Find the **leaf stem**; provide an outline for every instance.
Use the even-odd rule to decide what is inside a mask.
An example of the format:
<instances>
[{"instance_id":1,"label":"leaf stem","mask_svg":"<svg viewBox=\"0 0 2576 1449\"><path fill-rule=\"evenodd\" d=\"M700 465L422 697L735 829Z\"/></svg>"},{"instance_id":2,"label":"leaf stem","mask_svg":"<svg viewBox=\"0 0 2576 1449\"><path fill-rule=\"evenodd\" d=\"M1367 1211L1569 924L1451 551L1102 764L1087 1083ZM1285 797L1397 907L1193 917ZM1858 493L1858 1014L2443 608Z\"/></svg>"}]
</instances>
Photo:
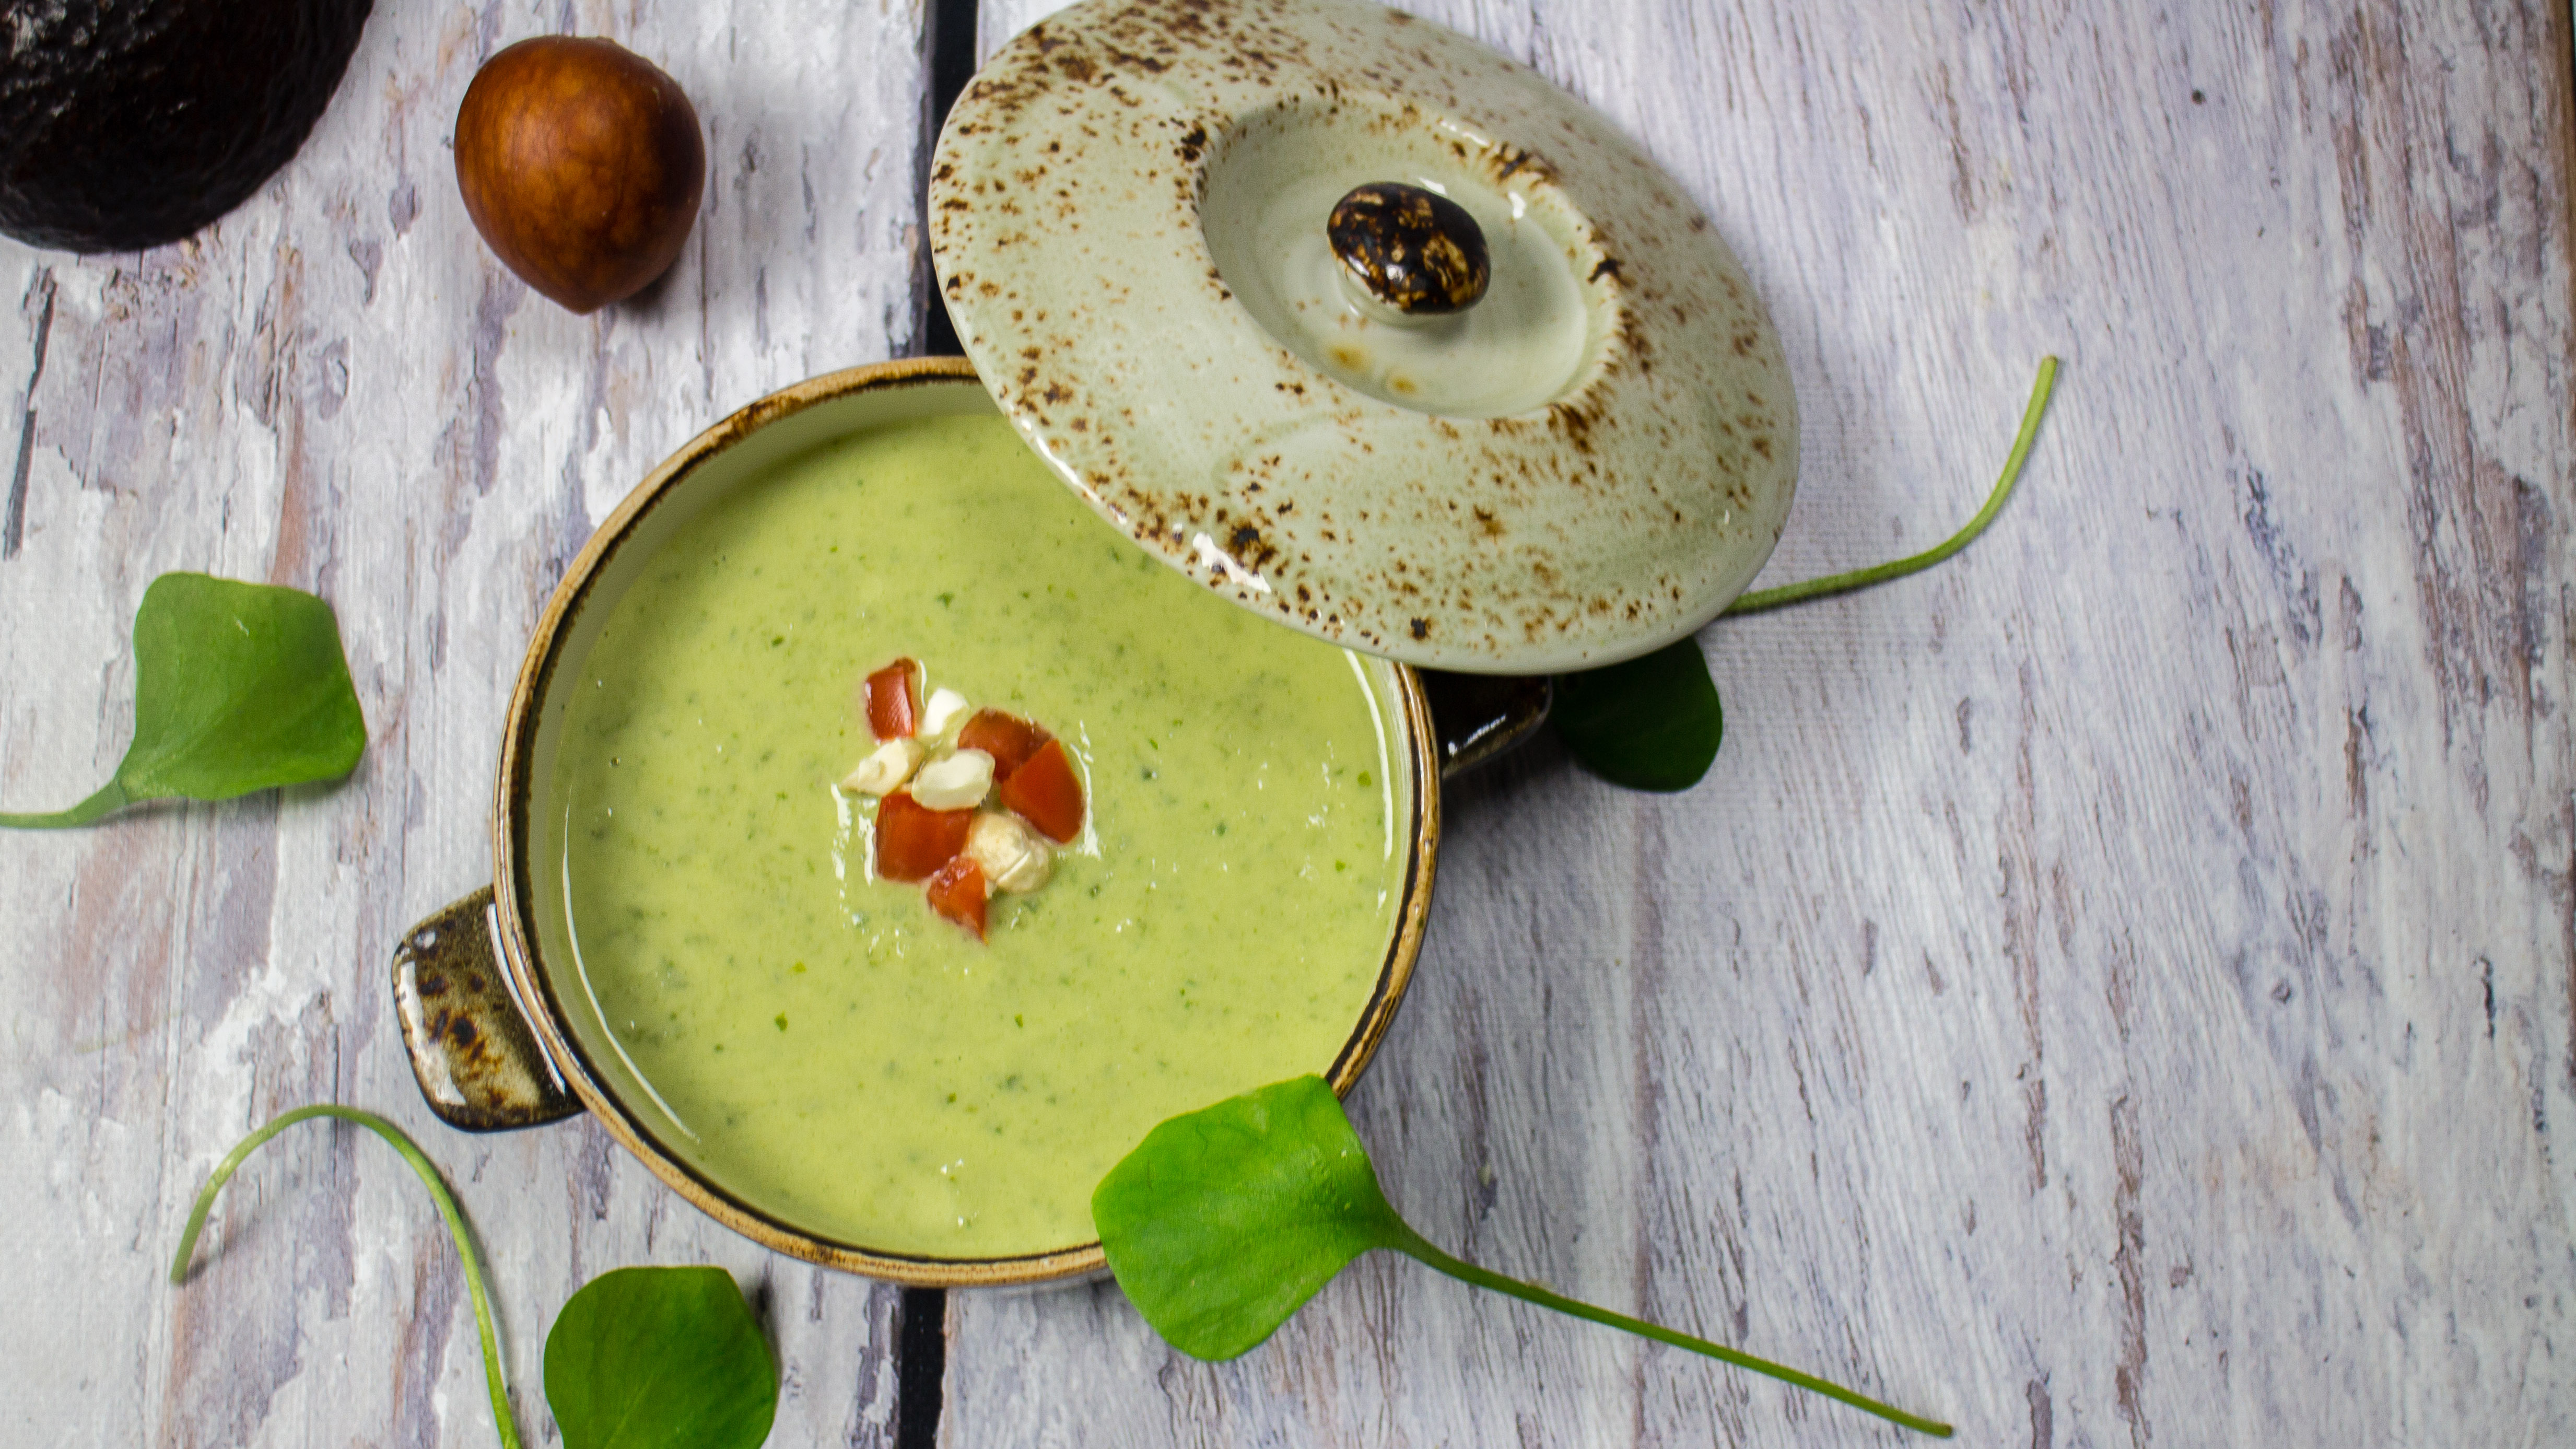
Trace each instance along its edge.
<instances>
[{"instance_id":1,"label":"leaf stem","mask_svg":"<svg viewBox=\"0 0 2576 1449\"><path fill-rule=\"evenodd\" d=\"M1809 1374L1682 1333L1559 1295L1545 1288L1492 1273L1442 1251L1398 1220L1399 1235L1388 1245L1449 1276L1547 1308L1710 1357L1818 1393L1907 1428L1938 1438L1950 1438L1953 1426L1904 1411Z\"/></svg>"},{"instance_id":2,"label":"leaf stem","mask_svg":"<svg viewBox=\"0 0 2576 1449\"><path fill-rule=\"evenodd\" d=\"M481 1259L456 1198L426 1156L398 1127L380 1116L357 1109L322 1103L287 1111L247 1137L219 1163L196 1200L170 1271L170 1283L183 1285L194 1248L218 1192L250 1154L290 1125L317 1117L329 1117L370 1129L395 1149L428 1187L450 1232L461 1260L479 1330L481 1350L495 1422L504 1449L521 1449L506 1394Z\"/></svg>"},{"instance_id":3,"label":"leaf stem","mask_svg":"<svg viewBox=\"0 0 2576 1449\"><path fill-rule=\"evenodd\" d=\"M0 827L45 829L71 827L87 824L129 803L132 798L121 780L114 780L78 804L62 811L31 813L0 813Z\"/></svg>"},{"instance_id":4,"label":"leaf stem","mask_svg":"<svg viewBox=\"0 0 2576 1449\"><path fill-rule=\"evenodd\" d=\"M1861 589L1925 570L1959 552L1988 526L2015 488L2053 389L2059 358L2051 355L2043 359L2014 443L1999 478L1983 507L1962 529L1932 549L1880 565L1744 594L1724 611L1722 616L1749 614Z\"/></svg>"}]
</instances>

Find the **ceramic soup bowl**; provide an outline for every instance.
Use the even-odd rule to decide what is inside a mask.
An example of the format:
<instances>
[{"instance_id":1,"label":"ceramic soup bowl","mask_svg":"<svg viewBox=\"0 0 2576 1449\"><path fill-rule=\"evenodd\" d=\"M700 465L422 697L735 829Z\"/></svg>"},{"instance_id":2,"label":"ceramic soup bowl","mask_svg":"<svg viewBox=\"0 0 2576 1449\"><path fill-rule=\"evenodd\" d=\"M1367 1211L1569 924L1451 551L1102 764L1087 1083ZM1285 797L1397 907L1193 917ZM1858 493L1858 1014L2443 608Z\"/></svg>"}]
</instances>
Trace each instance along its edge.
<instances>
[{"instance_id":1,"label":"ceramic soup bowl","mask_svg":"<svg viewBox=\"0 0 2576 1449\"><path fill-rule=\"evenodd\" d=\"M1022 1285L1095 1272L1104 1262L1085 1215L1060 1241L1003 1252L953 1251L868 1226L865 1208L833 1212L762 1185L759 1170L724 1164L709 1144L730 1129L753 1135L778 1123L683 1123L627 1053L636 1023L611 1021L572 929L570 829L552 784L592 743L573 726L575 693L596 683L593 654L623 600L662 556L703 532L716 505L822 448L921 420L991 416L996 406L964 360L908 360L834 372L760 399L694 439L643 480L589 541L555 591L530 643L508 710L492 817L495 881L419 925L396 950L392 978L403 1034L426 1100L452 1126L479 1131L533 1126L586 1111L673 1190L727 1226L773 1249L823 1265L914 1285ZM1388 825L1384 929L1348 967L1358 987L1344 992L1317 1040L1339 1044L1308 1065L1344 1092L1364 1070L1402 1000L1424 930L1439 832L1438 778L1528 732L1545 710L1544 688L1528 681L1443 679L1357 654L1344 656L1376 703ZM889 1028L854 977L829 1029L858 1041ZM1114 1015L1129 1007L1122 985L1101 981L1080 1010ZM1103 527L1092 541L1103 551L1128 550L1146 575L1161 569ZM708 946L670 969L718 974L720 950ZM785 1039L735 1043L745 1070ZM1069 926L1052 915L1026 932L1032 941ZM829 1094L857 1088L817 1081L789 1088ZM825 681L836 702L847 700L850 681ZM1216 928L1252 932L1273 924L1237 921ZM742 891L763 889L746 858ZM884 909L918 910L918 898L900 898ZM850 1176L863 1179L875 1164L852 1162Z\"/></svg>"}]
</instances>

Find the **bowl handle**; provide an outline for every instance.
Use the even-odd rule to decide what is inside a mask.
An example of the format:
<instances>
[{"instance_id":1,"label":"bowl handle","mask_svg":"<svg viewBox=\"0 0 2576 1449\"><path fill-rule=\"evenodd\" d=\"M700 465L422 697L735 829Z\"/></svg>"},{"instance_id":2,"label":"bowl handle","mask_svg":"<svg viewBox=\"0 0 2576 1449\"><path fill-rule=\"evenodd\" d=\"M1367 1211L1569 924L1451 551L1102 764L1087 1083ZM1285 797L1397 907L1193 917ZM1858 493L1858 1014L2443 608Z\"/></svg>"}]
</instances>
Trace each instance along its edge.
<instances>
[{"instance_id":1,"label":"bowl handle","mask_svg":"<svg viewBox=\"0 0 2576 1449\"><path fill-rule=\"evenodd\" d=\"M1431 713L1444 781L1493 760L1528 739L1547 718L1553 703L1553 681L1547 677L1469 675L1424 668L1418 671Z\"/></svg>"},{"instance_id":2,"label":"bowl handle","mask_svg":"<svg viewBox=\"0 0 2576 1449\"><path fill-rule=\"evenodd\" d=\"M431 915L408 932L393 954L392 986L405 1045L423 1097L435 1114L455 1128L480 1133L548 1124L584 1110L538 1046L510 986L495 945L494 891L487 886Z\"/></svg>"}]
</instances>

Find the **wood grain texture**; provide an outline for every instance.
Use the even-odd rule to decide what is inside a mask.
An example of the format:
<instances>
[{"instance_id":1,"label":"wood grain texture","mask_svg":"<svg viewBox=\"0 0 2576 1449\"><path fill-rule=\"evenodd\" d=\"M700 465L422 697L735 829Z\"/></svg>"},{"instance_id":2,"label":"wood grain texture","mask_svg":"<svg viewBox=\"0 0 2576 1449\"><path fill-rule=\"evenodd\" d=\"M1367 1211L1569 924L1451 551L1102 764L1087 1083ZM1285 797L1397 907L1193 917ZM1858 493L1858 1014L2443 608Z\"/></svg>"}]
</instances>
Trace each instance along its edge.
<instances>
[{"instance_id":1,"label":"wood grain texture","mask_svg":"<svg viewBox=\"0 0 2576 1449\"><path fill-rule=\"evenodd\" d=\"M1732 727L1711 779L1670 800L1614 793L1543 745L1454 790L1433 930L1410 1001L1352 1106L1396 1202L1430 1237L1483 1263L1775 1356L1956 1421L1967 1444L2560 1444L2576 1438L2576 981L2576 757L2567 722L2575 599L2568 9L2553 3L2109 7L1414 0L1587 96L1674 170L1749 267L1782 330L1802 399L1804 488L1768 582L1875 561L1933 542L1975 508L2043 352L2068 364L2022 495L1984 542L1932 576L1703 633ZM953 1298L945 1441L959 1445L1898 1443L1902 1436L1825 1402L1466 1290L1382 1257L1344 1275L1269 1345L1221 1367L1171 1354L1107 1285L1022 1298ZM986 0L986 51L1054 5Z\"/></svg>"},{"instance_id":2,"label":"wood grain texture","mask_svg":"<svg viewBox=\"0 0 2576 1449\"><path fill-rule=\"evenodd\" d=\"M1615 794L1542 745L1455 790L1431 948L1355 1111L1397 1203L1432 1237L1483 1262L1853 1381L1997 1444L2558 1444L2576 1436L2576 1177L2557 1142L2576 1118L2576 745L2570 738L2572 344L2567 10L2542 3L2096 7L1442 0L1417 6L1541 67L1638 135L1704 203L1772 303L1801 389L1806 485L1772 580L1876 560L1936 539L1975 506L2041 352L2069 365L2023 496L1979 547L1930 577L1704 634L1733 728L1711 780L1671 800ZM0 1282L1 1441L228 1445L487 1442L471 1322L435 1215L397 1161L345 1129L299 1128L236 1179L187 1290L159 1281L191 1193L233 1138L285 1106L336 1099L392 1111L451 1174L493 1255L522 1423L544 1441L537 1358L552 1311L589 1275L624 1262L721 1262L760 1298L789 1375L776 1444L886 1442L894 1294L759 1253L698 1217L589 1127L477 1140L445 1132L415 1099L382 983L396 933L487 871L484 812L506 687L546 588L625 486L691 432L779 383L904 348L916 328L917 5L382 7L307 151L250 204L190 244L79 260L0 243L0 734L0 805L64 805L113 769L132 681L123 627L150 576L191 567L315 588L336 604L373 732L360 776L338 789L138 814L77 835L0 835L1 1217L21 1227ZM955 1445L1896 1443L1837 1407L1372 1259L1251 1356L1214 1368L1171 1355L1109 1288L953 1299L944 1438ZM471 237L448 175L447 122L477 61L522 33L610 33L672 71L710 126L708 207L675 276L634 304L578 321L525 294ZM1049 7L987 0L986 48Z\"/></svg>"},{"instance_id":3,"label":"wood grain texture","mask_svg":"<svg viewBox=\"0 0 2576 1449\"><path fill-rule=\"evenodd\" d=\"M0 1279L0 1361L8 1362L0 1441L31 1444L410 1445L492 1442L472 1319L439 1219L397 1158L346 1128L301 1127L249 1164L218 1209L193 1283L174 1293L161 1276L198 1183L235 1138L285 1107L332 1099L386 1110L413 1132L459 1190L495 1265L510 1374L532 1444L549 1440L538 1365L554 1310L593 1273L629 1263L717 1262L736 1273L764 1312L786 1373L778 1443L890 1443L894 1291L765 1254L691 1211L591 1126L476 1139L445 1130L418 1100L386 994L387 953L410 921L489 878L487 821L502 710L533 619L565 563L624 490L686 437L767 389L906 349L919 326L917 171L923 104L920 4L567 4L378 5L340 94L300 156L244 207L190 242L140 255L75 258L0 241L0 482L10 483L0 536L0 801L28 809L73 801L105 778L125 746L132 677L124 626L150 577L183 567L297 585L334 603L371 731L368 756L348 784L211 807L147 809L82 833L0 835L0 901L18 926L0 946L0 1214L17 1232ZM452 113L480 60L527 33L607 34L669 70L705 118L711 173L696 231L673 274L635 302L574 319L503 272L471 231L452 177Z\"/></svg>"}]
</instances>

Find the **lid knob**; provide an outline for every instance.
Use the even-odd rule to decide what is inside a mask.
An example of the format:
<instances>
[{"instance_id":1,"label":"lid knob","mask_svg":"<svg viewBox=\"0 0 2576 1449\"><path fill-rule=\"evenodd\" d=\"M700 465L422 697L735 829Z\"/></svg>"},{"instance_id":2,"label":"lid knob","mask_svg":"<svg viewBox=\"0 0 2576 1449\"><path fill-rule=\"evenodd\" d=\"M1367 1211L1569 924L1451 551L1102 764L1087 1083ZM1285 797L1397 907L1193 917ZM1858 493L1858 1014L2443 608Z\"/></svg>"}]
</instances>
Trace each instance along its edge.
<instances>
[{"instance_id":1,"label":"lid knob","mask_svg":"<svg viewBox=\"0 0 2576 1449\"><path fill-rule=\"evenodd\" d=\"M1484 233L1469 212L1448 198L1420 187L1381 181L1352 188L1333 208L1327 224L1328 239L1355 300L1409 319L1439 317L1464 311L1483 298L1490 280L1490 260Z\"/></svg>"}]
</instances>

